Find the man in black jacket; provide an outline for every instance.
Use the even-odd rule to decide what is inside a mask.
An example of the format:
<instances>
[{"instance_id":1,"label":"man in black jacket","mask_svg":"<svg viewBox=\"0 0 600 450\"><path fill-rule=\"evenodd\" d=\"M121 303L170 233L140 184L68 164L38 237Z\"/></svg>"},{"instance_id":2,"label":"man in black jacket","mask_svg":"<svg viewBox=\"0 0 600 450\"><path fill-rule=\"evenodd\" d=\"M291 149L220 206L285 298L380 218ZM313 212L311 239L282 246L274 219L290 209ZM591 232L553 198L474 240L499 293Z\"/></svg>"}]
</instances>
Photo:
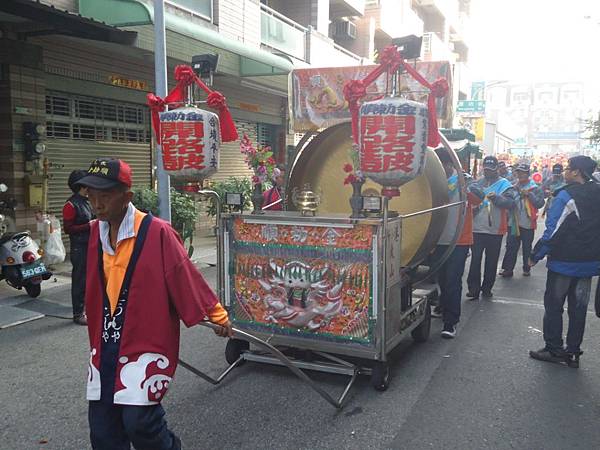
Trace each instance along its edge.
<instances>
[{"instance_id":1,"label":"man in black jacket","mask_svg":"<svg viewBox=\"0 0 600 450\"><path fill-rule=\"evenodd\" d=\"M84 170L75 170L70 175L68 181L69 188L73 191L73 195L68 199L63 208L63 224L65 232L70 236L70 258L72 266L71 291L74 323L81 325L87 325L87 320L84 311L84 304L86 277L86 270L87 250L90 226L89 222L94 218L90 204L87 198L87 188L80 185L78 181L88 174Z\"/></svg>"},{"instance_id":2,"label":"man in black jacket","mask_svg":"<svg viewBox=\"0 0 600 450\"><path fill-rule=\"evenodd\" d=\"M555 192L555 198L547 215L545 232L534 248L531 265L535 264L546 256L548 272L544 302L545 311L543 325L545 347L537 351L530 351L530 356L535 359L552 362L565 362L571 367L579 368L580 347L583 337L591 287L591 278L600 274L600 186L592 181L592 176L597 164L588 156L576 156L571 158L565 171L566 186ZM565 349L563 345L563 325L562 316L565 299L567 299L569 322Z\"/></svg>"}]
</instances>

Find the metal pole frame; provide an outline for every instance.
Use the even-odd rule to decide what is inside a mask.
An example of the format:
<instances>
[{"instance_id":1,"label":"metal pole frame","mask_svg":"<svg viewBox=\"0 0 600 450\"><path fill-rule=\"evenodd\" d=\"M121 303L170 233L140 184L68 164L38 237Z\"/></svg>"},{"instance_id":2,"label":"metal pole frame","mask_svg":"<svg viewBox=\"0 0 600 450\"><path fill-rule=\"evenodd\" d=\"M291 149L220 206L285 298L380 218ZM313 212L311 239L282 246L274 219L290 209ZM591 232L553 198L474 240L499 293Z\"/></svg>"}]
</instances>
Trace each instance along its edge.
<instances>
[{"instance_id":1,"label":"metal pole frame","mask_svg":"<svg viewBox=\"0 0 600 450\"><path fill-rule=\"evenodd\" d=\"M212 198L215 203L216 213L216 225L217 247L217 296L222 303L225 295L224 276L227 276L227 269L224 265L224 246L223 225L221 217L221 210L222 208L220 195L215 191L208 189L203 189L198 191L198 194L207 197Z\"/></svg>"},{"instance_id":2,"label":"metal pole frame","mask_svg":"<svg viewBox=\"0 0 600 450\"><path fill-rule=\"evenodd\" d=\"M167 73L166 50L165 24L164 9L164 0L154 0L154 41L155 47L154 51L155 63L155 88L157 95L163 98L167 96ZM159 212L159 216L164 220L170 222L171 218L170 195L170 180L169 176L164 169L162 157L162 150L161 145L156 144L156 176L158 188Z\"/></svg>"}]
</instances>

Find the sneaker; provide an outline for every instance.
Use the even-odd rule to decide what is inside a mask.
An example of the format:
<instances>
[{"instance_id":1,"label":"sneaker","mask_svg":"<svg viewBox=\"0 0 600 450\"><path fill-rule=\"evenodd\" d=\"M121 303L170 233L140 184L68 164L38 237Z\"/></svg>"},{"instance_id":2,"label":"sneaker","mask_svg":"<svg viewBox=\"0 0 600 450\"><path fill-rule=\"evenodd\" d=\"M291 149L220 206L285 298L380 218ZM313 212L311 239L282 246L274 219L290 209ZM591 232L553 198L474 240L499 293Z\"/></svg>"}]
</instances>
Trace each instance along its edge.
<instances>
[{"instance_id":1,"label":"sneaker","mask_svg":"<svg viewBox=\"0 0 600 450\"><path fill-rule=\"evenodd\" d=\"M85 326L87 326L87 318L85 314L80 314L82 315L74 316L73 318L73 322L78 325Z\"/></svg>"},{"instance_id":2,"label":"sneaker","mask_svg":"<svg viewBox=\"0 0 600 450\"><path fill-rule=\"evenodd\" d=\"M488 299L493 297L493 293L490 291L483 291L482 293L482 297L484 298L488 298Z\"/></svg>"},{"instance_id":3,"label":"sneaker","mask_svg":"<svg viewBox=\"0 0 600 450\"><path fill-rule=\"evenodd\" d=\"M566 362L569 368L579 368L579 362L580 356L584 353L581 351L577 352L566 352Z\"/></svg>"},{"instance_id":4,"label":"sneaker","mask_svg":"<svg viewBox=\"0 0 600 450\"><path fill-rule=\"evenodd\" d=\"M470 299L471 300L477 300L479 297L479 293L474 293L476 292L469 291L468 293L467 291L466 297Z\"/></svg>"},{"instance_id":5,"label":"sneaker","mask_svg":"<svg viewBox=\"0 0 600 450\"><path fill-rule=\"evenodd\" d=\"M500 276L504 278L509 278L513 277L513 271L509 271L505 269L504 269L499 273L499 277Z\"/></svg>"},{"instance_id":6,"label":"sneaker","mask_svg":"<svg viewBox=\"0 0 600 450\"><path fill-rule=\"evenodd\" d=\"M453 339L456 335L456 327L457 326L453 325L444 324L444 327L441 333L441 337L447 339Z\"/></svg>"},{"instance_id":7,"label":"sneaker","mask_svg":"<svg viewBox=\"0 0 600 450\"><path fill-rule=\"evenodd\" d=\"M431 317L437 318L441 318L442 316L442 308L439 306L437 306L433 308L431 312Z\"/></svg>"},{"instance_id":8,"label":"sneaker","mask_svg":"<svg viewBox=\"0 0 600 450\"><path fill-rule=\"evenodd\" d=\"M531 276L531 274L529 270L525 270L524 268L523 272L523 276L525 277L527 277Z\"/></svg>"},{"instance_id":9,"label":"sneaker","mask_svg":"<svg viewBox=\"0 0 600 450\"><path fill-rule=\"evenodd\" d=\"M530 351L529 354L530 357L537 360L556 363L567 363L568 355L562 349L558 350L552 350L545 348L535 351Z\"/></svg>"}]
</instances>

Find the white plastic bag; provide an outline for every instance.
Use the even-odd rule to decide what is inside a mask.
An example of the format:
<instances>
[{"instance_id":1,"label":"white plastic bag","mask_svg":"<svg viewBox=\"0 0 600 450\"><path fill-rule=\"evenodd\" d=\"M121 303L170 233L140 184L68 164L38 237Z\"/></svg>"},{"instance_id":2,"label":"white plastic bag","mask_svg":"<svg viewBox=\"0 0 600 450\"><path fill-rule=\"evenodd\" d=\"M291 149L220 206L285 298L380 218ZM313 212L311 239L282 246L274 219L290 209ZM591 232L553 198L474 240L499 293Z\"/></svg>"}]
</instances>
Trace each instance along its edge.
<instances>
[{"instance_id":1,"label":"white plastic bag","mask_svg":"<svg viewBox=\"0 0 600 450\"><path fill-rule=\"evenodd\" d=\"M47 265L52 265L64 262L66 255L66 251L61 236L60 222L52 215L49 220L51 221L50 232L46 243L44 255L44 260Z\"/></svg>"}]
</instances>

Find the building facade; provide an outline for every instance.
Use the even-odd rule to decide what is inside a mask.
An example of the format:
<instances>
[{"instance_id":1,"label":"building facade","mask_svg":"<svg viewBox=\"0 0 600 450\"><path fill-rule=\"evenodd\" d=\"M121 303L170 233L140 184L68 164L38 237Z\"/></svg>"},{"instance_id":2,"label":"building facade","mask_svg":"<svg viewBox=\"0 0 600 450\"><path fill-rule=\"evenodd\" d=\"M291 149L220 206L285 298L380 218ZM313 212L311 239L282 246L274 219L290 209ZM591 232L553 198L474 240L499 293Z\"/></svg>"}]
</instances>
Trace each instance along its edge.
<instances>
[{"instance_id":1,"label":"building facade","mask_svg":"<svg viewBox=\"0 0 600 450\"><path fill-rule=\"evenodd\" d=\"M154 186L154 151L146 93L154 91L154 59L153 0L4 0L0 5L0 178L10 188L9 195L17 199L16 220L18 229L37 230L36 214L42 211L60 216L62 205L69 195L66 179L72 170L86 167L92 159L99 157L120 157L133 164L135 188ZM453 98L461 98L467 60L468 0L165 0L165 14L168 75L172 87L174 66L189 63L195 54L219 54L213 87L225 95L238 129L255 141L272 146L278 161L284 162L290 146L295 142L288 115L288 75L292 68L350 66L372 64L377 51L389 44L393 38L410 34L423 35L423 60L451 60L457 93ZM212 179L250 175L239 151L239 144L235 142L222 145L220 171ZM33 125L45 125L43 140L47 150L39 158L29 152L26 130Z\"/></svg>"},{"instance_id":2,"label":"building facade","mask_svg":"<svg viewBox=\"0 0 600 450\"><path fill-rule=\"evenodd\" d=\"M486 89L486 118L497 123L510 122L517 152L529 148L529 152L543 156L550 156L558 153L565 154L579 153L585 143L582 136L585 126L584 122L589 113L586 103L584 83L577 82L512 83L496 82Z\"/></svg>"}]
</instances>

